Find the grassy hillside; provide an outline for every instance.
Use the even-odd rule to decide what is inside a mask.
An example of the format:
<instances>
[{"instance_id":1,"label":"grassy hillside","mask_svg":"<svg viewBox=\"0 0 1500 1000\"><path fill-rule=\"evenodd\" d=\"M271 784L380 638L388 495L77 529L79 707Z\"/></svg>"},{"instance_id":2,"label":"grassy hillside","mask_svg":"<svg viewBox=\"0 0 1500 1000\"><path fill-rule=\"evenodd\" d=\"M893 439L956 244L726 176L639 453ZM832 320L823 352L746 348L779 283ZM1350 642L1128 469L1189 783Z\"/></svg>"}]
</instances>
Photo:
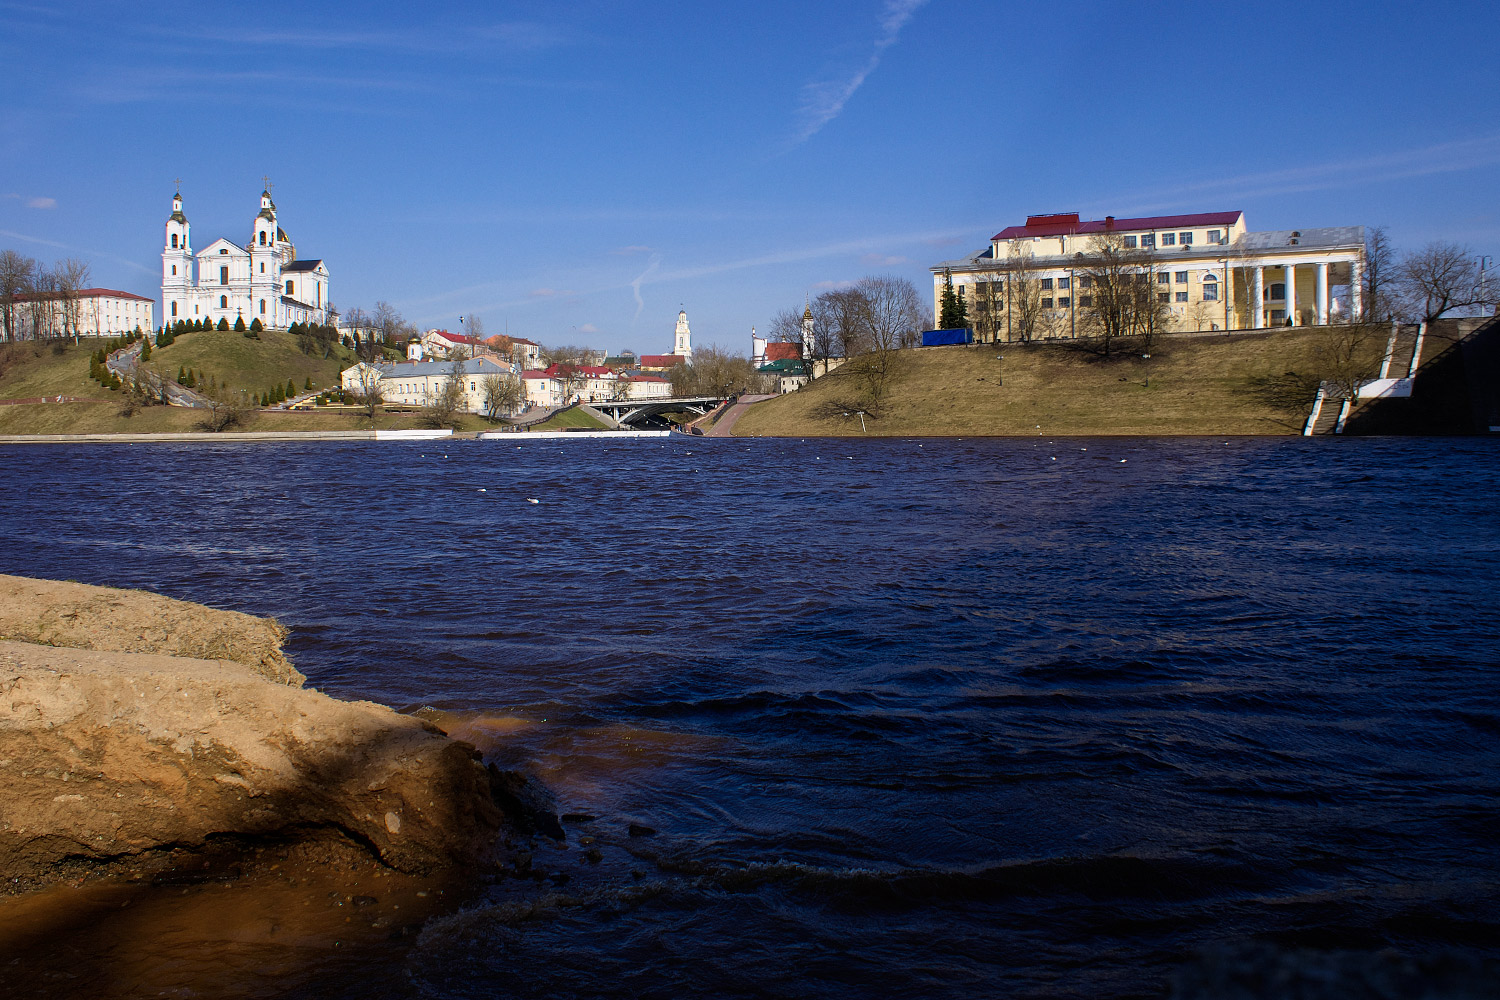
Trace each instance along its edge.
<instances>
[{"instance_id":1,"label":"grassy hillside","mask_svg":"<svg viewBox=\"0 0 1500 1000\"><path fill-rule=\"evenodd\" d=\"M123 393L106 389L88 378L89 354L101 345L86 340L82 345L33 343L0 344L0 401L62 395L78 401L0 405L0 434L194 432L205 414L182 407L145 407L128 416L122 415ZM297 348L296 339L282 332L265 331L260 341L250 340L235 332L204 331L180 335L174 344L154 351L148 366L174 379L179 366L191 367L223 383L258 393L291 378L299 389L309 377L317 387L337 384L339 369L352 362L349 351L340 348L334 358L308 357ZM294 413L249 411L233 429L251 431L400 429L420 427L419 413L378 414L373 422L358 412L320 409ZM467 431L491 429L495 426L475 415L464 416L460 429Z\"/></svg>"},{"instance_id":2,"label":"grassy hillside","mask_svg":"<svg viewBox=\"0 0 1500 1000\"><path fill-rule=\"evenodd\" d=\"M885 400L867 420L864 433L855 412L869 400L856 378L835 372L800 391L755 405L735 424L735 436L869 435L1204 434L1299 434L1316 392L1319 348L1328 335L1324 329L1311 328L1252 334L1162 339L1148 361L1133 353L1104 359L1075 343L984 345L907 350L897 353ZM1374 361L1385 345L1372 342L1367 347Z\"/></svg>"},{"instance_id":3,"label":"grassy hillside","mask_svg":"<svg viewBox=\"0 0 1500 1000\"><path fill-rule=\"evenodd\" d=\"M0 344L0 400L62 395L73 397L105 399L113 394L88 377L90 354L101 346L99 341L85 341L81 345L59 344L55 347L43 342L25 342Z\"/></svg>"},{"instance_id":4,"label":"grassy hillside","mask_svg":"<svg viewBox=\"0 0 1500 1000\"><path fill-rule=\"evenodd\" d=\"M531 429L540 430L560 430L570 428L605 429L606 425L579 408L573 408L555 414L547 420L536 425Z\"/></svg>"},{"instance_id":5,"label":"grassy hillside","mask_svg":"<svg viewBox=\"0 0 1500 1000\"><path fill-rule=\"evenodd\" d=\"M278 384L284 386L290 378L300 392L308 378L318 389L338 385L339 372L355 362L352 350L338 346L331 358L324 360L320 354L306 355L297 347L297 338L284 331L266 330L257 341L232 331L203 331L181 334L167 347L154 349L147 366L174 380L181 367L190 368L224 385L254 393L263 392Z\"/></svg>"}]
</instances>

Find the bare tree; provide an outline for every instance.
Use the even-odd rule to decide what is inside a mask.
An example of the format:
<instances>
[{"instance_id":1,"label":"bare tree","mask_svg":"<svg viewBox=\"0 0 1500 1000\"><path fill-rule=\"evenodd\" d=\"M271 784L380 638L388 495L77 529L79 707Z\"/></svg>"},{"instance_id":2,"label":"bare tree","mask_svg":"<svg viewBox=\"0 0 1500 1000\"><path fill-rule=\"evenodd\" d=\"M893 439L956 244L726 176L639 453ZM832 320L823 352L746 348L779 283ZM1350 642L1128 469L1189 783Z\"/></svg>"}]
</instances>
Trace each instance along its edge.
<instances>
[{"instance_id":1,"label":"bare tree","mask_svg":"<svg viewBox=\"0 0 1500 1000\"><path fill-rule=\"evenodd\" d=\"M368 363L363 363L357 374L358 389L356 395L368 418L373 419L377 410L384 401L383 390L381 385L382 373L379 369Z\"/></svg>"},{"instance_id":2,"label":"bare tree","mask_svg":"<svg viewBox=\"0 0 1500 1000\"><path fill-rule=\"evenodd\" d=\"M80 334L81 291L88 285L91 273L90 265L85 261L75 258L66 258L58 262L54 270L57 294L61 311L62 334L71 336L76 340Z\"/></svg>"},{"instance_id":3,"label":"bare tree","mask_svg":"<svg viewBox=\"0 0 1500 1000\"><path fill-rule=\"evenodd\" d=\"M8 341L19 339L20 329L20 299L31 290L38 264L35 260L10 249L0 251L0 320L3 324L4 338Z\"/></svg>"},{"instance_id":4,"label":"bare tree","mask_svg":"<svg viewBox=\"0 0 1500 1000\"><path fill-rule=\"evenodd\" d=\"M513 412L519 408L524 391L518 377L513 374L497 374L486 375L481 381L481 386L486 414L491 421L498 420L501 412Z\"/></svg>"},{"instance_id":5,"label":"bare tree","mask_svg":"<svg viewBox=\"0 0 1500 1000\"><path fill-rule=\"evenodd\" d=\"M1385 338L1382 328L1371 322L1327 327L1317 345L1314 362L1319 379L1339 398L1354 400L1361 385L1376 376L1380 368L1381 351Z\"/></svg>"},{"instance_id":6,"label":"bare tree","mask_svg":"<svg viewBox=\"0 0 1500 1000\"><path fill-rule=\"evenodd\" d=\"M464 398L464 382L466 377L464 369L464 359L461 358L453 361L437 392L431 396L421 412L421 421L429 427L438 428L448 427L457 428Z\"/></svg>"},{"instance_id":7,"label":"bare tree","mask_svg":"<svg viewBox=\"0 0 1500 1000\"><path fill-rule=\"evenodd\" d=\"M1477 286L1474 255L1470 249L1447 241L1435 241L1405 256L1397 269L1397 282L1416 315L1429 322L1442 317L1445 313L1474 306L1480 297Z\"/></svg>"},{"instance_id":8,"label":"bare tree","mask_svg":"<svg viewBox=\"0 0 1500 1000\"><path fill-rule=\"evenodd\" d=\"M221 432L239 423L248 405L245 393L241 390L231 390L226 387L217 387L200 393L206 400L206 413L199 425L202 429L212 432Z\"/></svg>"},{"instance_id":9,"label":"bare tree","mask_svg":"<svg viewBox=\"0 0 1500 1000\"><path fill-rule=\"evenodd\" d=\"M991 269L979 274L974 284L973 309L972 320L977 340L982 343L998 342L1004 329L1005 286L1001 275Z\"/></svg>"},{"instance_id":10,"label":"bare tree","mask_svg":"<svg viewBox=\"0 0 1500 1000\"><path fill-rule=\"evenodd\" d=\"M1078 311L1084 331L1093 338L1099 353L1107 357L1117 348L1122 338L1135 338L1139 347L1148 351L1155 335L1164 325L1169 306L1161 298L1170 294L1159 291L1154 255L1150 251L1127 247L1118 233L1105 233L1093 237L1079 264L1078 273L1086 278L1091 305Z\"/></svg>"},{"instance_id":11,"label":"bare tree","mask_svg":"<svg viewBox=\"0 0 1500 1000\"><path fill-rule=\"evenodd\" d=\"M1366 230L1366 256L1362 279L1362 304L1363 316L1353 317L1354 321L1389 319L1395 311L1388 288L1396 273L1395 251L1384 226L1376 226Z\"/></svg>"},{"instance_id":12,"label":"bare tree","mask_svg":"<svg viewBox=\"0 0 1500 1000\"><path fill-rule=\"evenodd\" d=\"M31 287L26 300L29 314L31 338L38 340L51 339L55 330L57 291L57 277L54 270L43 265L38 265L34 272Z\"/></svg>"},{"instance_id":13,"label":"bare tree","mask_svg":"<svg viewBox=\"0 0 1500 1000\"><path fill-rule=\"evenodd\" d=\"M1019 243L1011 243L1008 249L1004 269L1009 295L1010 339L1022 342L1029 342L1035 337L1042 314L1042 296L1041 281L1035 267L1032 247Z\"/></svg>"}]
</instances>

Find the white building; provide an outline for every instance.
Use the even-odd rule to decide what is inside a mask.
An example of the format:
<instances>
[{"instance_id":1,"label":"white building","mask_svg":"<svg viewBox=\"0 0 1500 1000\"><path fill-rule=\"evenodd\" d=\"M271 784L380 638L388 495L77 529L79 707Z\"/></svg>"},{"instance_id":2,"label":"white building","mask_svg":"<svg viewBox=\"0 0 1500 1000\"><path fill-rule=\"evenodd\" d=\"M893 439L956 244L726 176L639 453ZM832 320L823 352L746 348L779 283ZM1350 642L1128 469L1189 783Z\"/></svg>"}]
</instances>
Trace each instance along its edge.
<instances>
[{"instance_id":1,"label":"white building","mask_svg":"<svg viewBox=\"0 0 1500 1000\"><path fill-rule=\"evenodd\" d=\"M685 363L692 365L692 350L690 329L685 310L680 310L674 333L674 345L672 354L684 357Z\"/></svg>"},{"instance_id":2,"label":"white building","mask_svg":"<svg viewBox=\"0 0 1500 1000\"><path fill-rule=\"evenodd\" d=\"M163 325L182 320L228 321L232 325L241 318L248 325L258 318L267 327L284 328L296 323L329 323L329 273L320 259L298 260L295 246L278 222L275 207L268 190L262 193L259 212L254 218L247 247L222 238L193 254L189 222L182 210L181 193L173 194L173 211L165 226L162 281Z\"/></svg>"},{"instance_id":3,"label":"white building","mask_svg":"<svg viewBox=\"0 0 1500 1000\"><path fill-rule=\"evenodd\" d=\"M348 391L361 394L371 378L375 379L385 404L427 406L436 399L453 372L454 364L447 362L428 361L373 365L361 362L341 372L341 386ZM516 376L515 366L506 365L491 357L463 361L459 366L462 383L460 409L467 412L482 413L487 411L484 381L491 376Z\"/></svg>"},{"instance_id":4,"label":"white building","mask_svg":"<svg viewBox=\"0 0 1500 1000\"><path fill-rule=\"evenodd\" d=\"M144 333L154 329L154 300L125 291L102 288L86 288L69 297L59 293L50 293L41 297L43 315L39 316L30 308L35 296L26 294L16 296L17 335L21 339L56 335L86 337L110 337L131 332L138 328Z\"/></svg>"}]
</instances>

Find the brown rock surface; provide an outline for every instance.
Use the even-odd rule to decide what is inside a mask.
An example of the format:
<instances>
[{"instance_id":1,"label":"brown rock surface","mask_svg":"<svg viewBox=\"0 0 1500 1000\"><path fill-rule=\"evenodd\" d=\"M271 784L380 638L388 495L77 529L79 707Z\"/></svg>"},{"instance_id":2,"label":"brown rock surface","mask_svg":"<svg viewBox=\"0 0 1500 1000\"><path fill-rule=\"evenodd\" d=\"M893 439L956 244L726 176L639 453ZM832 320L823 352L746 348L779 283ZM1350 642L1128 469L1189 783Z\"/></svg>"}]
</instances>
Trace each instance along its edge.
<instances>
[{"instance_id":1,"label":"brown rock surface","mask_svg":"<svg viewBox=\"0 0 1500 1000\"><path fill-rule=\"evenodd\" d=\"M250 667L280 683L300 686L306 679L280 651L288 631L275 620L212 608L144 592L0 574L0 638L46 645L106 651L148 653L197 658L231 660Z\"/></svg>"},{"instance_id":2,"label":"brown rock surface","mask_svg":"<svg viewBox=\"0 0 1500 1000\"><path fill-rule=\"evenodd\" d=\"M387 863L401 870L420 871L480 858L494 842L503 818L490 793L490 775L466 744L451 740L423 721L368 702L342 702L313 691L273 683L239 663L142 654L108 653L0 641L0 879L28 877L65 858L103 859L165 846L202 844L212 834L270 835L314 828L337 831L367 845Z\"/></svg>"},{"instance_id":3,"label":"brown rock surface","mask_svg":"<svg viewBox=\"0 0 1500 1000\"><path fill-rule=\"evenodd\" d=\"M472 745L450 739L429 722L368 702L344 702L301 687L303 678L279 651L285 631L278 623L152 595L81 585L0 576L0 885L11 890L56 877L64 869L168 847L198 847L218 835L300 837L334 834L364 845L393 868L413 872L484 859L497 842L505 804L524 828L529 805L508 802L504 775L480 763ZM214 658L181 655L185 649L219 654Z\"/></svg>"}]
</instances>

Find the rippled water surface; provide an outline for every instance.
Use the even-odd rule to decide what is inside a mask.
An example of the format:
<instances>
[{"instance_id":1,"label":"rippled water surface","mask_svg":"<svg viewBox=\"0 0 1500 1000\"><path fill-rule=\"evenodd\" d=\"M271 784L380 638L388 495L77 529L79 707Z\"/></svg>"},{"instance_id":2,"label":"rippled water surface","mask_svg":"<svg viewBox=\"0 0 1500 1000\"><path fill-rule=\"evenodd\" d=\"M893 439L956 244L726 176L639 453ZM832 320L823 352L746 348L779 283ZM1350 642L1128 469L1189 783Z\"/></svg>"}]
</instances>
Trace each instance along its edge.
<instances>
[{"instance_id":1,"label":"rippled water surface","mask_svg":"<svg viewBox=\"0 0 1500 1000\"><path fill-rule=\"evenodd\" d=\"M38 447L0 449L6 529L0 571L133 587L278 618L294 630L289 652L313 685L337 695L440 710L493 760L529 768L551 785L570 821L568 850L538 848L550 880L499 879L462 912L432 920L393 974L349 975L337 987L362 997L639 996L1154 996L1203 951L1250 940L1281 947L1495 957L1500 934L1500 708L1496 618L1500 578L1500 451L1494 441L1038 439L1031 441L687 441Z\"/></svg>"}]
</instances>

